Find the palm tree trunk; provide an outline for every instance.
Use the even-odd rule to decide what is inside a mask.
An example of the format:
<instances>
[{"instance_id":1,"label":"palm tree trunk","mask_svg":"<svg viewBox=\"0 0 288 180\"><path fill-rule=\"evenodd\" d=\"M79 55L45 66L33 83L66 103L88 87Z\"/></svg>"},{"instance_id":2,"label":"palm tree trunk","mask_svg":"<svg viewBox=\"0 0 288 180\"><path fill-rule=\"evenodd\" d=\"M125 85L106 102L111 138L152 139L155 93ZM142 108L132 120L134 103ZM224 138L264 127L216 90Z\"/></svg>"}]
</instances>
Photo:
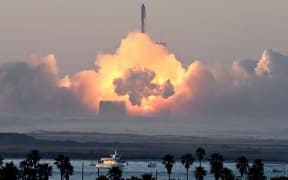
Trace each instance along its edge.
<instances>
[{"instance_id":1,"label":"palm tree trunk","mask_svg":"<svg viewBox=\"0 0 288 180\"><path fill-rule=\"evenodd\" d=\"M188 180L188 169L186 169L186 173L187 179Z\"/></svg>"},{"instance_id":2,"label":"palm tree trunk","mask_svg":"<svg viewBox=\"0 0 288 180\"><path fill-rule=\"evenodd\" d=\"M170 172L168 175L168 180L170 180Z\"/></svg>"}]
</instances>

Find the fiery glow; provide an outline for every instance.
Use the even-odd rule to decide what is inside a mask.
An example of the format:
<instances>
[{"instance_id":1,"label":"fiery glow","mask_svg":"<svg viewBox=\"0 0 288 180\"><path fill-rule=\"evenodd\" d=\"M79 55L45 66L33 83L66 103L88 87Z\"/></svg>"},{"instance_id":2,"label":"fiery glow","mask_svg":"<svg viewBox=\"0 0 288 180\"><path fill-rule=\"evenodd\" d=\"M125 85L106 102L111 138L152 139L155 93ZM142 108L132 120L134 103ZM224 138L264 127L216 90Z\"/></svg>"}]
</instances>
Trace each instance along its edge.
<instances>
[{"instance_id":1,"label":"fiery glow","mask_svg":"<svg viewBox=\"0 0 288 180\"><path fill-rule=\"evenodd\" d=\"M95 64L97 66L97 70L84 71L76 74L69 80L72 82L67 82L68 78L62 79L59 85L62 87L71 88L84 104L88 105L92 109L98 110L99 101L125 101L126 107L128 112L131 113L143 114L156 112L158 106L169 101L174 96L179 92L181 92L185 75L185 70L180 62L176 59L174 55L167 52L166 48L153 42L146 34L140 33L130 33L126 38L122 40L120 47L116 50L115 54L98 54Z\"/></svg>"}]
</instances>

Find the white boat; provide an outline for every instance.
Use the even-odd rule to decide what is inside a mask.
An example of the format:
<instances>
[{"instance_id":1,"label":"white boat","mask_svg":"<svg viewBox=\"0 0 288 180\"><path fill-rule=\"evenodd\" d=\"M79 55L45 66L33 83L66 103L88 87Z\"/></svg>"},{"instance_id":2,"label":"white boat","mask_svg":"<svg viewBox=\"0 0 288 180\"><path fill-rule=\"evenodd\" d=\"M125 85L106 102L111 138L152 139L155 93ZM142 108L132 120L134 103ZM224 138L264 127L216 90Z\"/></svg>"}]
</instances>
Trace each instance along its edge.
<instances>
[{"instance_id":1,"label":"white boat","mask_svg":"<svg viewBox=\"0 0 288 180\"><path fill-rule=\"evenodd\" d=\"M119 167L121 168L127 165L128 165L128 163L122 160L121 159L120 155L117 152L117 150L114 150L113 154L110 155L110 157L106 157L100 158L100 159L96 164L96 168L106 168Z\"/></svg>"}]
</instances>

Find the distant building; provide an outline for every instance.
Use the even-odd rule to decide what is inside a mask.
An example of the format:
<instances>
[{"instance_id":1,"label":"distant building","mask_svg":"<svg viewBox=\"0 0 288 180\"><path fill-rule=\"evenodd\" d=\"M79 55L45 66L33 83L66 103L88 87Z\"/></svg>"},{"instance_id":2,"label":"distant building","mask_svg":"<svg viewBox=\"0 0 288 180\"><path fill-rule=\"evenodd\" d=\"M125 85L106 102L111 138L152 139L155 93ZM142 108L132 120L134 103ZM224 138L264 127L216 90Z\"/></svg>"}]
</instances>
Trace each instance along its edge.
<instances>
[{"instance_id":1,"label":"distant building","mask_svg":"<svg viewBox=\"0 0 288 180\"><path fill-rule=\"evenodd\" d=\"M100 117L104 118L119 117L123 117L127 115L126 106L124 101L100 101L99 104L99 113Z\"/></svg>"}]
</instances>

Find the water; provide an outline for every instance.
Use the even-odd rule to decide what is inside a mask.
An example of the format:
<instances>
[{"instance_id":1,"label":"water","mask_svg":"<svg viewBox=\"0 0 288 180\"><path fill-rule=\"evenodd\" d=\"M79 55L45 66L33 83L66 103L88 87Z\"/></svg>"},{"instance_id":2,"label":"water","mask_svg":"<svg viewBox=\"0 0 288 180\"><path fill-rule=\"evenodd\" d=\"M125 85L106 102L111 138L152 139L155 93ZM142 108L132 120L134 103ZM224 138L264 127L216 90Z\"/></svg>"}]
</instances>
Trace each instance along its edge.
<instances>
[{"instance_id":1,"label":"water","mask_svg":"<svg viewBox=\"0 0 288 180\"><path fill-rule=\"evenodd\" d=\"M156 161L156 168L148 168L147 165L149 161L128 161L128 165L123 170L123 177L127 178L132 176L136 176L141 177L142 174L146 173L150 173L155 176L157 171L158 180L163 180L168 179L166 170L161 163L161 161ZM84 164L84 180L95 180L97 176L97 170L94 165L90 167L91 161L85 160L72 160L71 162L74 168L74 175L69 179L74 180L81 180L82 176L82 164ZM265 174L268 178L276 176L288 175L288 163L280 162L264 162L264 166ZM173 167L171 177L177 180L186 180L186 170L180 162L176 162ZM53 176L49 179L54 180L60 180L59 170L54 165L54 160L41 160L42 163L48 163L53 166ZM207 172L207 176L204 178L208 180L215 179L213 175L209 173L210 167L208 162L203 162L202 165ZM235 166L235 162L225 162L223 167L227 167L232 170L234 174L239 175L239 173ZM189 168L189 179L195 179L193 172L195 168L200 163L196 162ZM17 159L13 159L11 160L6 160L6 162L12 161L18 165L21 160ZM104 169L100 169L100 175L105 175L108 171ZM282 170L282 172L275 173L272 169Z\"/></svg>"}]
</instances>

